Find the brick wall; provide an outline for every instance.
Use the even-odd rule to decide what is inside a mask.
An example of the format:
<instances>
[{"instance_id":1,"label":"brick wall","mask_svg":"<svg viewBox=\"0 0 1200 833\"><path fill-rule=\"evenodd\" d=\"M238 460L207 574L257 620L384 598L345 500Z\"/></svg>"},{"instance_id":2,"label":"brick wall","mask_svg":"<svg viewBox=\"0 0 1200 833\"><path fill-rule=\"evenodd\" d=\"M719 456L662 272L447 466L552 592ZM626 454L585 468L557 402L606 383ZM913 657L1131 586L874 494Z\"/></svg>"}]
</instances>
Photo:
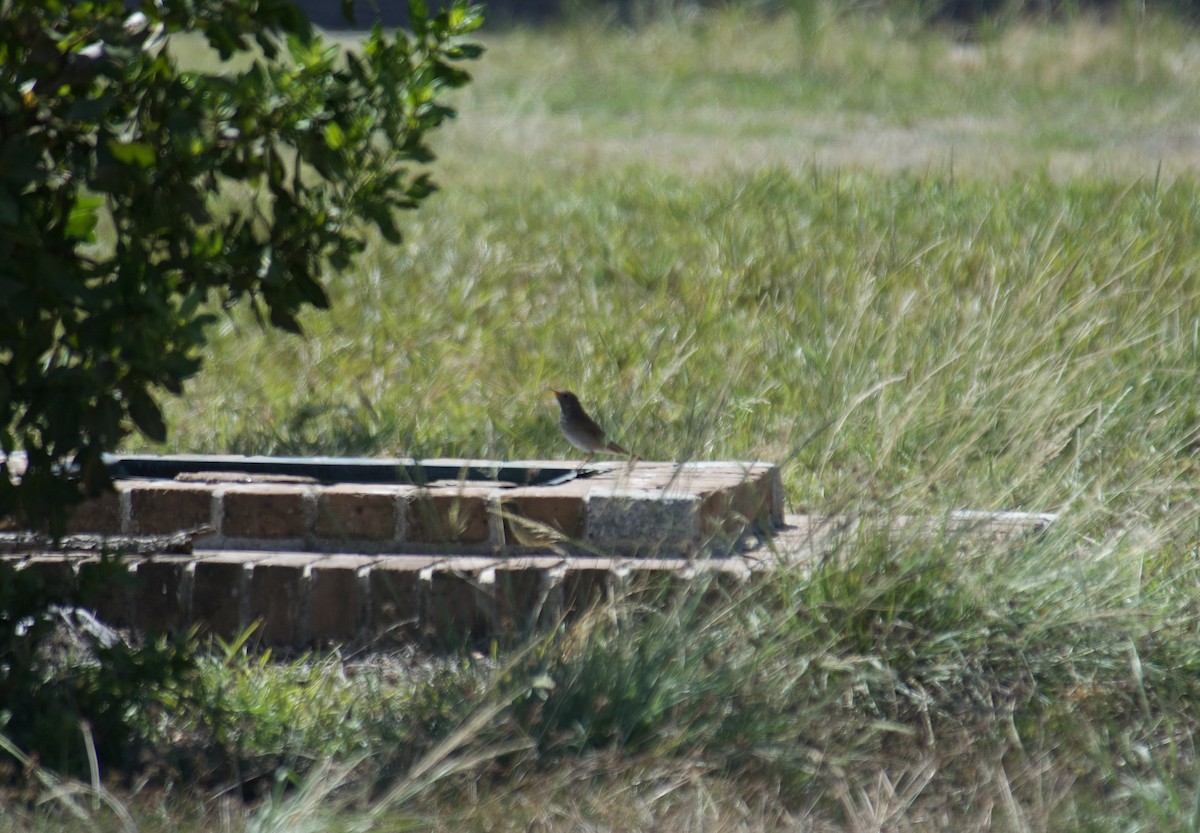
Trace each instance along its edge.
<instances>
[{"instance_id":1,"label":"brick wall","mask_svg":"<svg viewBox=\"0 0 1200 833\"><path fill-rule=\"evenodd\" d=\"M137 580L112 584L85 602L107 624L150 632L172 632L198 625L201 631L228 639L255 623L254 643L293 648L320 647L382 639L449 641L503 635L516 638L541 624L569 619L644 575L655 574L680 582L693 582L699 573L724 581L743 582L752 572L743 560L640 559L633 562L602 558L531 557L510 559L476 556L461 557L209 551L195 554L123 558L119 565ZM97 569L98 559L92 556L39 554L1 556L64 590L87 581L87 571Z\"/></svg>"},{"instance_id":2,"label":"brick wall","mask_svg":"<svg viewBox=\"0 0 1200 833\"><path fill-rule=\"evenodd\" d=\"M554 486L512 486L497 483L445 482L428 486L299 482L300 478L196 473L183 480L130 479L118 481L116 491L82 505L69 521L69 532L102 535L163 535L197 529L196 546L219 549L383 553L601 552L631 556L689 554L736 539L749 525L765 530L782 522L782 487L778 468L768 464L705 463L673 464L640 462L633 466L617 464L593 476Z\"/></svg>"},{"instance_id":3,"label":"brick wall","mask_svg":"<svg viewBox=\"0 0 1200 833\"><path fill-rule=\"evenodd\" d=\"M255 622L261 643L301 648L387 637L456 638L522 633L534 624L570 616L642 573L690 581L698 571L737 581L749 574L751 561L700 556L728 554L746 531L768 533L783 522L782 487L778 469L766 463L608 464L559 485L519 486L493 481L442 481L421 486L401 484L322 483L293 475L190 471L173 479L129 478L118 480L115 491L81 505L71 517L67 531L93 546L121 553L120 566L137 580L110 585L88 602L103 621L147 631L177 631L194 625L228 639ZM94 552L11 553L1 556L63 588L85 581L99 561ZM485 471L496 467L485 461L427 460L437 471ZM183 552L168 552L145 541L192 532ZM505 464L505 471L566 470L562 463Z\"/></svg>"}]
</instances>

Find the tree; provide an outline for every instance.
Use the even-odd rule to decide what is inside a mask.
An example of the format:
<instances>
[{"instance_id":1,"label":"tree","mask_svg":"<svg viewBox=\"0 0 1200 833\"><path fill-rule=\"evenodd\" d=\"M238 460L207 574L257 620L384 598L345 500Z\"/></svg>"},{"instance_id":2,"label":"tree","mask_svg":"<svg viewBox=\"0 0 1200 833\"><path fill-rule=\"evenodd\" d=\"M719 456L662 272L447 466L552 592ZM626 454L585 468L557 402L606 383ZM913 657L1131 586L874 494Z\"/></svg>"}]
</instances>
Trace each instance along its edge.
<instances>
[{"instance_id":1,"label":"tree","mask_svg":"<svg viewBox=\"0 0 1200 833\"><path fill-rule=\"evenodd\" d=\"M396 211L417 207L435 188L423 166L433 159L425 135L454 114L438 97L470 79L456 63L479 55L480 47L459 40L482 22L478 10L457 4L431 16L423 0L409 0L411 33L373 30L358 50L346 52L322 42L290 0L146 0L132 13L124 0L0 0L0 457L0 521L12 517L59 533L70 505L110 484L101 456L134 430L160 441L167 431L156 397L179 393L201 365L206 327L219 309L248 302L262 323L298 332L297 314L306 306L325 308L322 271L348 267L372 228L397 243ZM96 648L98 663L73 668L49 668L43 651L54 603L72 604L86 594L43 586L35 576L0 562L0 730L53 766L82 766L78 722L87 722L100 755L119 758L127 747L138 707L186 679L192 666L185 638ZM224 62L216 70L182 68L174 53L181 38L201 35ZM15 478L14 451L25 451L27 468Z\"/></svg>"},{"instance_id":2,"label":"tree","mask_svg":"<svg viewBox=\"0 0 1200 833\"><path fill-rule=\"evenodd\" d=\"M436 187L421 166L433 159L425 135L454 113L438 97L470 79L456 63L479 55L480 47L459 40L482 22L478 9L457 5L431 16L423 0L410 0L411 33L373 30L359 51L345 52L322 41L290 0L147 0L132 14L123 0L0 0L0 404L0 518L15 515L32 525L61 530L66 507L110 484L100 456L135 429L155 441L167 435L157 396L178 393L199 368L212 309L248 302L262 322L295 332L300 309L329 305L320 279L324 268L344 269L363 248L365 230L374 226L388 241L399 241L396 210L415 208ZM186 32L201 33L223 61L242 57L242 69L182 69L172 49ZM11 454L26 453L27 470L15 481Z\"/></svg>"}]
</instances>

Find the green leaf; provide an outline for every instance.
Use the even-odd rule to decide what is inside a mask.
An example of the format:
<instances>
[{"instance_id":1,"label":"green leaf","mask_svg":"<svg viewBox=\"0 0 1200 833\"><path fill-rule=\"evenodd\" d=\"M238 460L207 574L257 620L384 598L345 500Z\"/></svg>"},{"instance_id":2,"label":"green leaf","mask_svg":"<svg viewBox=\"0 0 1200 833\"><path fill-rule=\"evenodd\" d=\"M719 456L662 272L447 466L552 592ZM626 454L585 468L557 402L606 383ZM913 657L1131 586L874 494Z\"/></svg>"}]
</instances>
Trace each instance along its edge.
<instances>
[{"instance_id":1,"label":"green leaf","mask_svg":"<svg viewBox=\"0 0 1200 833\"><path fill-rule=\"evenodd\" d=\"M303 335L302 330L300 325L294 314L290 311L278 306L271 306L269 314L270 323L274 326L287 332L298 335Z\"/></svg>"},{"instance_id":2,"label":"green leaf","mask_svg":"<svg viewBox=\"0 0 1200 833\"><path fill-rule=\"evenodd\" d=\"M166 428L160 408L143 387L131 387L124 391L126 397L128 413L134 424L146 437L156 442L163 442L166 438Z\"/></svg>"},{"instance_id":3,"label":"green leaf","mask_svg":"<svg viewBox=\"0 0 1200 833\"><path fill-rule=\"evenodd\" d=\"M143 168L149 168L154 165L156 157L155 149L147 142L111 142L109 146L109 151L116 160L125 164L132 165Z\"/></svg>"},{"instance_id":4,"label":"green leaf","mask_svg":"<svg viewBox=\"0 0 1200 833\"><path fill-rule=\"evenodd\" d=\"M341 127L335 122L331 122L324 127L324 138L327 147L332 150L338 150L345 145L345 133Z\"/></svg>"},{"instance_id":5,"label":"green leaf","mask_svg":"<svg viewBox=\"0 0 1200 833\"><path fill-rule=\"evenodd\" d=\"M67 237L84 241L89 243L94 242L95 238L94 232L99 218L99 210L104 204L103 197L82 195L78 197L69 214L68 220L65 231Z\"/></svg>"},{"instance_id":6,"label":"green leaf","mask_svg":"<svg viewBox=\"0 0 1200 833\"><path fill-rule=\"evenodd\" d=\"M416 201L423 200L438 189L431 177L428 173L423 173L415 178L406 191L407 196Z\"/></svg>"},{"instance_id":7,"label":"green leaf","mask_svg":"<svg viewBox=\"0 0 1200 833\"><path fill-rule=\"evenodd\" d=\"M408 8L411 28L415 35L422 38L427 30L429 14L426 0L408 0Z\"/></svg>"},{"instance_id":8,"label":"green leaf","mask_svg":"<svg viewBox=\"0 0 1200 833\"><path fill-rule=\"evenodd\" d=\"M296 289L298 294L307 303L318 309L329 309L329 300L327 294L319 283L306 275L296 277Z\"/></svg>"},{"instance_id":9,"label":"green leaf","mask_svg":"<svg viewBox=\"0 0 1200 833\"><path fill-rule=\"evenodd\" d=\"M365 86L369 86L369 78L362 62L353 52L348 52L346 55L347 66L355 83Z\"/></svg>"},{"instance_id":10,"label":"green leaf","mask_svg":"<svg viewBox=\"0 0 1200 833\"><path fill-rule=\"evenodd\" d=\"M117 97L109 92L95 98L78 100L71 105L66 114L66 118L71 121L95 122L103 119L111 111L118 101Z\"/></svg>"},{"instance_id":11,"label":"green leaf","mask_svg":"<svg viewBox=\"0 0 1200 833\"><path fill-rule=\"evenodd\" d=\"M0 179L22 186L31 183L43 181L45 177L40 152L43 148L34 142L24 140L24 137L9 137L0 146Z\"/></svg>"},{"instance_id":12,"label":"green leaf","mask_svg":"<svg viewBox=\"0 0 1200 833\"><path fill-rule=\"evenodd\" d=\"M433 62L433 73L435 78L444 85L450 87L457 87L462 86L470 81L471 77L468 72L452 66L440 61Z\"/></svg>"},{"instance_id":13,"label":"green leaf","mask_svg":"<svg viewBox=\"0 0 1200 833\"><path fill-rule=\"evenodd\" d=\"M482 21L478 7L442 0L434 18L429 0L408 0L412 33L385 33L380 24L352 55L317 38L294 0L168 0L165 4L114 0L0 1L23 25L0 29L0 64L24 68L2 97L14 129L0 132L0 362L5 364L0 408L13 443L47 462L42 487L35 476L19 484L21 505L41 507L31 521L45 527L50 509L70 502L51 496L53 462L71 459L84 448L113 447L130 429L160 441L167 433L157 394L179 394L204 357L207 298L226 308L245 301L260 322L298 333L301 311L331 303L320 280L326 271L347 269L364 248L362 233L373 226L393 244L402 240L398 209L416 207L433 189L432 181L405 171L406 164L430 162L429 133L453 112L440 103L441 92L468 79L450 64L479 56L482 48L453 40ZM162 33L196 32L236 67L180 68L171 49L147 48L148 29L122 35L122 21L137 6ZM79 244L96 240L102 216L112 244L99 257ZM85 65L93 45L103 43L106 61ZM69 362L48 367L41 359L57 348ZM89 72L66 81L64 59ZM354 0L341 0L344 11L353 11Z\"/></svg>"},{"instance_id":14,"label":"green leaf","mask_svg":"<svg viewBox=\"0 0 1200 833\"><path fill-rule=\"evenodd\" d=\"M482 26L485 21L484 6L480 5L464 6L460 4L455 4L450 13L450 19L452 30L455 34L464 34L475 30Z\"/></svg>"},{"instance_id":15,"label":"green leaf","mask_svg":"<svg viewBox=\"0 0 1200 833\"><path fill-rule=\"evenodd\" d=\"M11 226L15 226L19 224L20 216L20 210L18 202L9 191L7 188L0 188L0 224Z\"/></svg>"},{"instance_id":16,"label":"green leaf","mask_svg":"<svg viewBox=\"0 0 1200 833\"><path fill-rule=\"evenodd\" d=\"M485 51L483 45L473 44L460 44L449 48L445 51L448 58L458 60L478 59Z\"/></svg>"}]
</instances>

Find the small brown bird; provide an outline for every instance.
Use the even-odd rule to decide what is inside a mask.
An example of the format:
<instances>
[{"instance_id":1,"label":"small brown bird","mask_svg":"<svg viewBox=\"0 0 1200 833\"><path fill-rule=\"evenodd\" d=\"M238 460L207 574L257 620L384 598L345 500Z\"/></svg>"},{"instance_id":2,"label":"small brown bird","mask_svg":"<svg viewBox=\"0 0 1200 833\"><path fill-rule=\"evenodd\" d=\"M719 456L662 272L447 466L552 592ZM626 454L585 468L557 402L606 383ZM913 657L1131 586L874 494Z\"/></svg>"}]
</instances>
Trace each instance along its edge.
<instances>
[{"instance_id":1,"label":"small brown bird","mask_svg":"<svg viewBox=\"0 0 1200 833\"><path fill-rule=\"evenodd\" d=\"M552 391L560 407L559 425L569 442L578 449L587 453L587 457L578 468L582 468L599 452L609 452L634 457L630 452L618 444L607 440L606 432L587 414L576 395L568 391Z\"/></svg>"}]
</instances>

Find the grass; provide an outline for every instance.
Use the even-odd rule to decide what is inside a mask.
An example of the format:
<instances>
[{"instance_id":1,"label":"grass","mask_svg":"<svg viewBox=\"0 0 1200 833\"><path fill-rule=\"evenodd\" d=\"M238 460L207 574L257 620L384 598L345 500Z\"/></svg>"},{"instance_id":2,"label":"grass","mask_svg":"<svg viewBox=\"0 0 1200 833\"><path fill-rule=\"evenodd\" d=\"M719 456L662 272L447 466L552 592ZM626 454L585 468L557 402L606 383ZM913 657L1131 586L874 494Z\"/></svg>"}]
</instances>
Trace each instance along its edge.
<instances>
[{"instance_id":1,"label":"grass","mask_svg":"<svg viewBox=\"0 0 1200 833\"><path fill-rule=\"evenodd\" d=\"M413 242L402 252L373 251L361 272L330 279L343 302L328 317L310 317L305 343L226 323L207 374L173 410L176 449L298 453L337 452L532 458L563 454L550 387L573 387L598 408L616 437L650 459L761 458L783 462L792 503L828 509L934 491L936 505L1045 510L1067 506L1099 476L1138 478L1148 466L1189 470L1196 423L1195 340L1196 193L1190 184L950 180L938 177L814 173L803 180L774 171L701 183L645 170L572 181L565 193L528 185L518 196L487 190L449 216L435 211L411 224Z\"/></svg>"},{"instance_id":2,"label":"grass","mask_svg":"<svg viewBox=\"0 0 1200 833\"><path fill-rule=\"evenodd\" d=\"M721 13L671 17L632 32L582 24L558 30L520 30L493 38L476 83L461 93L462 120L451 130L441 171L446 182L522 181L564 169L603 176L615 166L648 161L657 169L697 176L778 166L805 177L813 164L886 173L935 170L999 176L1046 169L1057 178L1079 174L1153 177L1160 162L1169 176L1195 170L1197 150L1190 127L1200 106L1190 84L1200 62L1187 31L1160 17L1125 18L1102 24L1084 16L1065 23L1012 26L966 41L891 16L856 13L831 4L815 4L814 14L769 19L734 8Z\"/></svg>"},{"instance_id":3,"label":"grass","mask_svg":"<svg viewBox=\"0 0 1200 833\"><path fill-rule=\"evenodd\" d=\"M320 830L1195 830L1199 823L1200 640L1196 448L1200 439L1200 195L1195 182L1196 55L1191 31L1159 18L1003 28L970 45L887 17L839 13L822 5L804 29L790 16L765 19L736 9L660 20L636 30L578 24L494 33L436 168L447 189L408 221L405 246L373 245L357 270L329 277L333 312L306 317L307 340L261 332L241 314L221 319L205 371L168 410L172 451L450 455L523 458L566 455L549 387L574 387L603 417L614 437L648 458L764 458L782 463L792 511L933 515L961 507L1060 512L1047 534L1006 544L864 527L822 562L740 588L642 589L572 625L488 656L266 659L238 644L205 656L198 690L147 720L148 750L162 759L148 784L96 781L112 794L34 783L25 799L0 804L0 830L122 829L119 807L137 829Z\"/></svg>"}]
</instances>

